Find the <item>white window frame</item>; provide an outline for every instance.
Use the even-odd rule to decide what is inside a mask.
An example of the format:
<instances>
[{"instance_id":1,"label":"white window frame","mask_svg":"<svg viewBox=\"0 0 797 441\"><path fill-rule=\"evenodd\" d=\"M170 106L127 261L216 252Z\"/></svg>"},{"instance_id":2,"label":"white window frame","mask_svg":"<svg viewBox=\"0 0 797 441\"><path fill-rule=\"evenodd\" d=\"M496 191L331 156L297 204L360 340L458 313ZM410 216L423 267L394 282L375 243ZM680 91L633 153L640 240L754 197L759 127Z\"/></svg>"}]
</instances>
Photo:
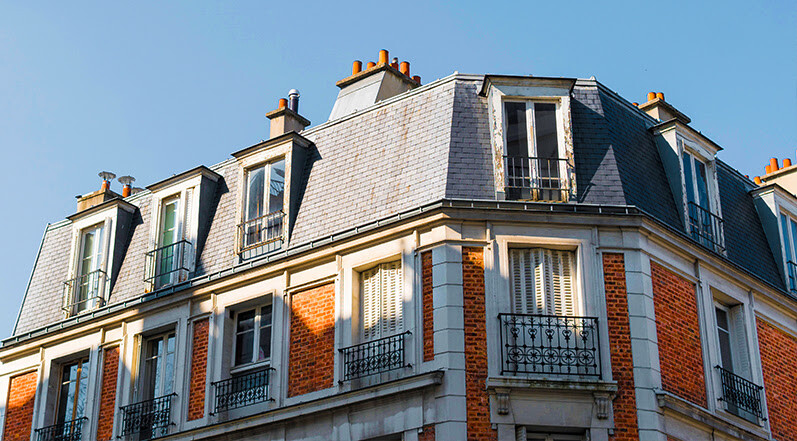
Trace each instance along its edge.
<instances>
[{"instance_id":1,"label":"white window frame","mask_svg":"<svg viewBox=\"0 0 797 441\"><path fill-rule=\"evenodd\" d=\"M528 145L527 146L527 157L538 157L535 132L536 124L536 113L534 109L534 104L554 104L556 108L557 151L559 158L565 158L566 154L565 149L565 144L562 103L561 99L548 97L505 97L502 101L501 106L503 131L504 135L503 139L504 155L507 155L507 147L508 119L506 115L506 103L526 103L526 125Z\"/></svg>"},{"instance_id":2,"label":"white window frame","mask_svg":"<svg viewBox=\"0 0 797 441\"><path fill-rule=\"evenodd\" d=\"M513 313L521 313L547 315L578 316L584 316L585 306L579 291L578 260L578 249L558 248L547 246L510 245L508 249L510 303ZM528 306L529 298L519 301L524 304L525 311L517 311L518 294L515 289L515 253L519 250L525 250L529 252L531 259L536 251L544 254L549 253L568 253L570 257L569 267L570 275L570 315L567 310L566 301L562 315L556 312L555 302L548 290L554 287L545 281L545 291L541 296L543 305L540 311L538 303L540 297L537 293L537 271L536 267L530 270L534 273L535 304L532 311ZM552 271L546 268L554 263L542 260L542 273ZM554 302L553 310L550 310L549 300ZM544 273L538 276L544 279ZM524 262L527 266L530 262ZM550 280L552 284L553 274Z\"/></svg>"},{"instance_id":3,"label":"white window frame","mask_svg":"<svg viewBox=\"0 0 797 441\"><path fill-rule=\"evenodd\" d=\"M101 226L103 232L102 237L102 251L100 260L95 268L101 270L105 273L105 281L100 286L98 295L107 301L112 275L110 271L113 266L113 259L118 209L114 207L104 210L74 221L69 266L68 280L74 280L81 275L80 267L82 255L82 248L85 232L89 229ZM67 317L85 313L100 306L97 301L94 304L78 312L74 311L64 311Z\"/></svg>"},{"instance_id":4,"label":"white window frame","mask_svg":"<svg viewBox=\"0 0 797 441\"><path fill-rule=\"evenodd\" d=\"M358 331L358 338L359 342L365 342L372 341L400 334L406 330L407 322L404 307L405 294L404 291L404 271L401 258L381 262L375 265L359 270L359 289L360 294L359 299L360 325ZM386 298L384 291L382 291L384 287L380 285L379 306L378 304L379 311L376 325L378 328L372 332L377 335L369 335L367 320L366 315L368 314L366 304L366 299L367 295L365 287L365 277L367 273L376 270L379 278L383 280L383 267L387 268L391 266L397 266L397 273L395 276L396 291L391 298ZM397 305L391 305L399 312L398 322L392 331L383 329L380 324L386 309L390 310L390 305L388 304L391 300L398 303Z\"/></svg>"},{"instance_id":5,"label":"white window frame","mask_svg":"<svg viewBox=\"0 0 797 441\"><path fill-rule=\"evenodd\" d=\"M793 292L797 290L797 265L793 271L790 267L789 262L797 263L797 251L794 246L797 245L797 219L789 213L785 211L779 211L778 228L780 233L782 257L783 261L783 266L785 270L784 274L786 279L786 287ZM785 217L786 225L782 225ZM791 278L793 280L793 287Z\"/></svg>"},{"instance_id":6,"label":"white window frame","mask_svg":"<svg viewBox=\"0 0 797 441\"><path fill-rule=\"evenodd\" d=\"M233 310L231 331L232 337L232 349L230 355L230 373L233 375L241 372L266 366L270 366L274 350L274 314L272 296L268 296L263 302L255 305L251 305ZM253 337L253 344L252 361L236 364L237 353L238 349L237 339L238 333L238 319L241 314L255 310ZM257 356L259 347L263 309L269 306L271 307L271 333L270 352L268 356L262 360L257 360Z\"/></svg>"},{"instance_id":7,"label":"white window frame","mask_svg":"<svg viewBox=\"0 0 797 441\"><path fill-rule=\"evenodd\" d=\"M179 200L177 226L178 232L174 242L187 241L189 245L182 245L182 254L179 260L175 259L172 269L184 268L188 271L178 270L174 271L170 274L168 283L156 284L157 272L157 262L153 262L147 269L146 279L150 280L147 287L149 290L160 289L186 280L195 269L195 257L198 232L198 220L201 176L198 176L158 190L152 193L151 205L153 209L150 233L149 252L162 247L162 236L164 224L165 207L170 201Z\"/></svg>"},{"instance_id":8,"label":"white window frame","mask_svg":"<svg viewBox=\"0 0 797 441\"><path fill-rule=\"evenodd\" d=\"M171 384L172 382L172 393L178 392L177 376L179 347L178 334L175 329L171 329L150 335L142 335L139 339L139 350L138 375L135 394L136 402L163 397L165 392L164 388L167 377L163 361L168 354L168 337L173 335L174 341L174 346ZM161 376L161 386L159 391L152 391L152 397L145 397L145 382L149 380L146 376L146 363L148 359L147 348L150 341L161 340L164 342L164 354L159 361L158 371Z\"/></svg>"},{"instance_id":9,"label":"white window frame","mask_svg":"<svg viewBox=\"0 0 797 441\"><path fill-rule=\"evenodd\" d=\"M256 169L264 169L264 184L263 199L264 213L260 216L266 216L276 212L270 208L270 193L271 175L272 167L281 160L284 164L284 168L287 169L287 164L286 159L283 155L282 157L276 157L268 161L263 162L247 167L244 171L244 197L241 221L244 222L250 221L257 218L248 219L248 207L250 199L249 175ZM285 212L285 194L288 183L285 180L285 175L283 175L283 197L282 206L279 211Z\"/></svg>"},{"instance_id":10,"label":"white window frame","mask_svg":"<svg viewBox=\"0 0 797 441\"><path fill-rule=\"evenodd\" d=\"M691 185L694 194L698 194L698 190L694 167L694 159L700 162L706 167L706 183L709 212L722 218L718 194L718 186L716 172L716 162L713 157L707 149L702 147L697 143L689 140L679 135L678 140L679 167L681 179L684 212L687 220L688 218L688 204L687 185ZM693 158L692 167L692 183L686 183L686 172L684 168L684 154L688 154Z\"/></svg>"}]
</instances>

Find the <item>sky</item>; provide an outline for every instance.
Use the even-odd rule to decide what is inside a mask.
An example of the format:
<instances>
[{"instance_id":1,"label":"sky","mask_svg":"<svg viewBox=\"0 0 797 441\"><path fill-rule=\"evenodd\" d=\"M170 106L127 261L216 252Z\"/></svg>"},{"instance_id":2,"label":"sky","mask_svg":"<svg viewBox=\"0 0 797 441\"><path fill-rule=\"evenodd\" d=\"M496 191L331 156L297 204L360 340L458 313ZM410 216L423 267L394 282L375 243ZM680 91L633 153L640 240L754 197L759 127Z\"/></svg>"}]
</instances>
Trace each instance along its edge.
<instances>
[{"instance_id":1,"label":"sky","mask_svg":"<svg viewBox=\"0 0 797 441\"><path fill-rule=\"evenodd\" d=\"M375 61L380 48L411 64L412 75L421 75L423 84L456 72L595 78L630 101L644 102L647 91L662 91L667 101L692 118L692 126L725 148L718 157L747 175L760 175L771 157L795 159L797 144L797 3L793 0L750 1L590 2L571 1L477 2L274 2L252 1L87 2L78 1L0 2L0 157L4 166L0 178L5 208L0 219L0 300L0 339L11 335L45 227L75 212L75 196L99 189L99 171L134 176L140 188L201 164L210 165L226 160L233 152L269 137L266 115L292 87L301 90L300 113L316 125L326 121L338 91L334 83L350 74L352 60Z\"/></svg>"}]
</instances>

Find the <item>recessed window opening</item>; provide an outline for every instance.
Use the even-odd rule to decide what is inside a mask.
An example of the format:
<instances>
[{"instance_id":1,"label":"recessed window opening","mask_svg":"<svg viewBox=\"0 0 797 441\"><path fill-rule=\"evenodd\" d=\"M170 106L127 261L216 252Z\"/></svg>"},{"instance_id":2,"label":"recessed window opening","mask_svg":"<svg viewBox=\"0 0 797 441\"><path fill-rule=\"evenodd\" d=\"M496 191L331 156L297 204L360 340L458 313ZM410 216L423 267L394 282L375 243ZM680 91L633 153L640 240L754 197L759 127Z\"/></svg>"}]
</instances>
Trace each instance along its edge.
<instances>
[{"instance_id":1,"label":"recessed window opening","mask_svg":"<svg viewBox=\"0 0 797 441\"><path fill-rule=\"evenodd\" d=\"M266 363L270 360L271 350L272 318L272 303L235 313L235 326L234 355L233 360L236 367L259 363Z\"/></svg>"},{"instance_id":2,"label":"recessed window opening","mask_svg":"<svg viewBox=\"0 0 797 441\"><path fill-rule=\"evenodd\" d=\"M280 160L251 168L246 171L245 203L243 213L244 218L241 227L241 250L244 251L281 241L283 237L285 170L285 159Z\"/></svg>"}]
</instances>

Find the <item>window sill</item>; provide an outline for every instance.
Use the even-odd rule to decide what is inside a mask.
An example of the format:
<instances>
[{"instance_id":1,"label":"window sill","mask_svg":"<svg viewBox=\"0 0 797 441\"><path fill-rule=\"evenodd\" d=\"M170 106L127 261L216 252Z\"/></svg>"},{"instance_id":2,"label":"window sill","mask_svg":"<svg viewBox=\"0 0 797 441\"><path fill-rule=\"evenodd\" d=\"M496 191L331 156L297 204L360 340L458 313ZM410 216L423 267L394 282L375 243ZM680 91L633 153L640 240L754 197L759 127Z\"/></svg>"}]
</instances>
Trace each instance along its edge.
<instances>
[{"instance_id":1,"label":"window sill","mask_svg":"<svg viewBox=\"0 0 797 441\"><path fill-rule=\"evenodd\" d=\"M266 359L255 363L250 363L237 366L230 369L230 375L237 375L270 367L270 359Z\"/></svg>"},{"instance_id":2,"label":"window sill","mask_svg":"<svg viewBox=\"0 0 797 441\"><path fill-rule=\"evenodd\" d=\"M585 378L571 378L536 376L527 376L522 377L518 376L489 376L485 385L488 389L505 388L520 388L528 390L548 391L552 390L563 391L569 390L576 392L597 392L616 393L618 389L618 384L614 381L605 381L598 378L589 379Z\"/></svg>"},{"instance_id":3,"label":"window sill","mask_svg":"<svg viewBox=\"0 0 797 441\"><path fill-rule=\"evenodd\" d=\"M714 412L692 403L669 392L658 390L656 394L659 407L663 409L702 423L724 434L746 441L763 441L769 439L768 434L763 427L756 425L729 413L723 409L718 409Z\"/></svg>"}]
</instances>

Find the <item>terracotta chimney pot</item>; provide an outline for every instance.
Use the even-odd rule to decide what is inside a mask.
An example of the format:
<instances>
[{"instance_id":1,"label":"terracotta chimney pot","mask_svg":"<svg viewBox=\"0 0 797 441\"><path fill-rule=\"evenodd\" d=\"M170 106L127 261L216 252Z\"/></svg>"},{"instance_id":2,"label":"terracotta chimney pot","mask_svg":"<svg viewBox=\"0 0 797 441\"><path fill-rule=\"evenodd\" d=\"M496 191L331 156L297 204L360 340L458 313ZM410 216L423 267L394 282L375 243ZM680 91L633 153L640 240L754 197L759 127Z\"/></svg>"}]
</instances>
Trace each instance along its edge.
<instances>
[{"instance_id":1,"label":"terracotta chimney pot","mask_svg":"<svg viewBox=\"0 0 797 441\"><path fill-rule=\"evenodd\" d=\"M656 98L660 99L660 100L664 101L664 94L662 92L658 92L657 94L656 92Z\"/></svg>"},{"instance_id":2,"label":"terracotta chimney pot","mask_svg":"<svg viewBox=\"0 0 797 441\"><path fill-rule=\"evenodd\" d=\"M376 63L371 61L368 61L366 65L366 69L370 69L376 66Z\"/></svg>"},{"instance_id":3,"label":"terracotta chimney pot","mask_svg":"<svg viewBox=\"0 0 797 441\"><path fill-rule=\"evenodd\" d=\"M783 168L790 167L792 164L790 158L785 158L783 161Z\"/></svg>"},{"instance_id":4,"label":"terracotta chimney pot","mask_svg":"<svg viewBox=\"0 0 797 441\"><path fill-rule=\"evenodd\" d=\"M770 165L766 165L768 166L765 166L765 175L767 175L771 173L772 171L772 169Z\"/></svg>"},{"instance_id":5,"label":"terracotta chimney pot","mask_svg":"<svg viewBox=\"0 0 797 441\"><path fill-rule=\"evenodd\" d=\"M358 60L356 60L353 62L352 69L352 75L354 75L358 73L362 70L362 62Z\"/></svg>"},{"instance_id":6,"label":"terracotta chimney pot","mask_svg":"<svg viewBox=\"0 0 797 441\"><path fill-rule=\"evenodd\" d=\"M754 182L759 185L761 185L762 182L760 177L759 176L755 176L757 177L754 177Z\"/></svg>"},{"instance_id":7,"label":"terracotta chimney pot","mask_svg":"<svg viewBox=\"0 0 797 441\"><path fill-rule=\"evenodd\" d=\"M387 50L383 49L379 51L378 64L379 65L383 65L388 64L388 60L389 54Z\"/></svg>"},{"instance_id":8,"label":"terracotta chimney pot","mask_svg":"<svg viewBox=\"0 0 797 441\"><path fill-rule=\"evenodd\" d=\"M421 83L421 77L417 75L415 76L414 76L411 78L419 84Z\"/></svg>"},{"instance_id":9,"label":"terracotta chimney pot","mask_svg":"<svg viewBox=\"0 0 797 441\"><path fill-rule=\"evenodd\" d=\"M400 72L408 77L410 77L410 63L406 61L404 61L400 63L400 69L399 67Z\"/></svg>"},{"instance_id":10,"label":"terracotta chimney pot","mask_svg":"<svg viewBox=\"0 0 797 441\"><path fill-rule=\"evenodd\" d=\"M635 107L638 107L639 105L639 103L638 102L634 102L631 104Z\"/></svg>"},{"instance_id":11,"label":"terracotta chimney pot","mask_svg":"<svg viewBox=\"0 0 797 441\"><path fill-rule=\"evenodd\" d=\"M647 101L651 101L656 98L656 93L654 92L648 92L647 97Z\"/></svg>"},{"instance_id":12,"label":"terracotta chimney pot","mask_svg":"<svg viewBox=\"0 0 797 441\"><path fill-rule=\"evenodd\" d=\"M776 158L771 158L770 161L770 165L772 172L778 171L779 170L778 159Z\"/></svg>"},{"instance_id":13,"label":"terracotta chimney pot","mask_svg":"<svg viewBox=\"0 0 797 441\"><path fill-rule=\"evenodd\" d=\"M288 104L288 100L285 98L280 98L278 102L278 108L286 108Z\"/></svg>"}]
</instances>

